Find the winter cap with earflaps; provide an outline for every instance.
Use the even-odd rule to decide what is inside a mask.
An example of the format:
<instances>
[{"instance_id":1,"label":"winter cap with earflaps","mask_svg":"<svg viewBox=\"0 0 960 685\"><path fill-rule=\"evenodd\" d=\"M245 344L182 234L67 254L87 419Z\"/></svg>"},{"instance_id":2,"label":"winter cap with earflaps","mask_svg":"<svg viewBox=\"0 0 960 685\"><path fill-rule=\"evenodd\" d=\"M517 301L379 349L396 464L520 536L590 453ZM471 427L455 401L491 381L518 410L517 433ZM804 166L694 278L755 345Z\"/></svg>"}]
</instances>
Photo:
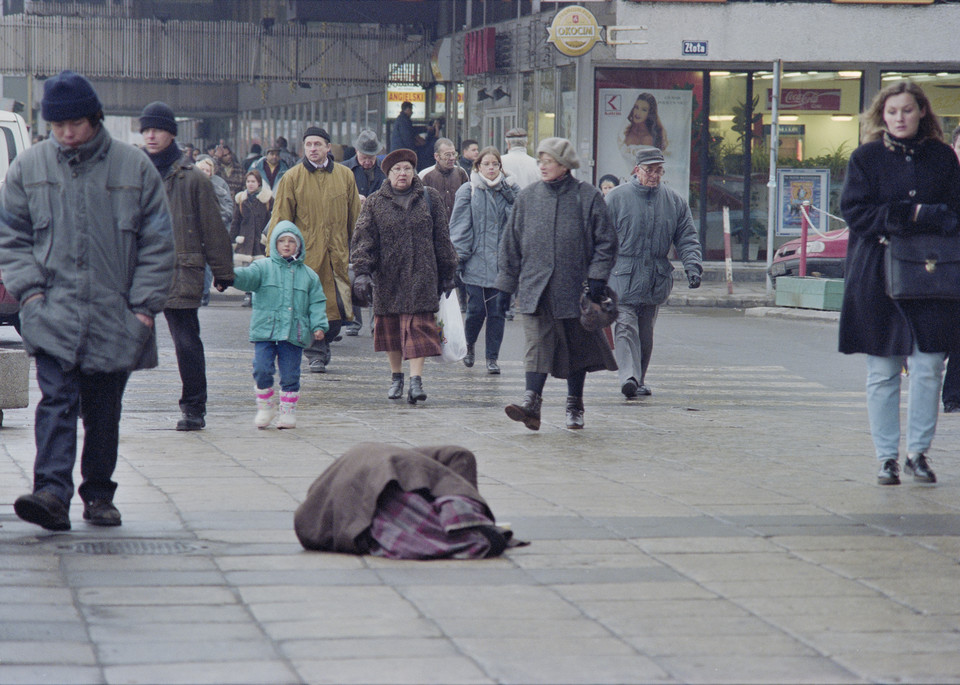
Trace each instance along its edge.
<instances>
[{"instance_id":1,"label":"winter cap with earflaps","mask_svg":"<svg viewBox=\"0 0 960 685\"><path fill-rule=\"evenodd\" d=\"M44 82L44 92L41 102L41 111L43 119L50 122L71 121L93 115L102 110L103 106L91 84L84 76L70 70L65 70Z\"/></svg>"},{"instance_id":2,"label":"winter cap with earflaps","mask_svg":"<svg viewBox=\"0 0 960 685\"><path fill-rule=\"evenodd\" d=\"M537 157L542 153L550 155L561 165L568 169L574 169L579 168L580 164L579 158L572 143L566 139L555 137L542 140L537 148Z\"/></svg>"},{"instance_id":3,"label":"winter cap with earflaps","mask_svg":"<svg viewBox=\"0 0 960 685\"><path fill-rule=\"evenodd\" d=\"M375 156L381 152L384 147L383 143L379 141L375 133L369 129L363 129L354 141L353 145L357 152L371 156Z\"/></svg>"},{"instance_id":4,"label":"winter cap with earflaps","mask_svg":"<svg viewBox=\"0 0 960 685\"><path fill-rule=\"evenodd\" d=\"M141 134L144 130L152 128L166 131L176 136L178 131L178 127L172 109L165 103L159 101L155 101L145 106L139 118Z\"/></svg>"}]
</instances>

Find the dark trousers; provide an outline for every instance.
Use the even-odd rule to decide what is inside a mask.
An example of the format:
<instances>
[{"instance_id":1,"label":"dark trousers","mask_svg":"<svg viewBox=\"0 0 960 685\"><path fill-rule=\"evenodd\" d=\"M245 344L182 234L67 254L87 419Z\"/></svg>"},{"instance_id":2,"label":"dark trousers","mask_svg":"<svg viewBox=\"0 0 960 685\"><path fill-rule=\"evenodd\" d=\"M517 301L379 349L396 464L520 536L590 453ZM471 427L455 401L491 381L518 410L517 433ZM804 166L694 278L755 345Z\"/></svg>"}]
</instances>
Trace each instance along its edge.
<instances>
[{"instance_id":1,"label":"dark trousers","mask_svg":"<svg viewBox=\"0 0 960 685\"><path fill-rule=\"evenodd\" d=\"M501 300L502 294L496 288L488 288L467 284L465 288L467 293L467 315L465 321L465 335L467 343L471 346L475 343L486 319L485 350L486 359L497 360L504 333L505 322L504 315L504 310Z\"/></svg>"},{"instance_id":2,"label":"dark trousers","mask_svg":"<svg viewBox=\"0 0 960 685\"><path fill-rule=\"evenodd\" d=\"M342 320L329 321L329 329L325 334L324 339L319 341L313 340L311 345L303 349L303 354L306 358L308 362L318 358L322 360L324 365L329 365L332 356L330 348L330 343L340 332L342 325Z\"/></svg>"},{"instance_id":3,"label":"dark trousers","mask_svg":"<svg viewBox=\"0 0 960 685\"><path fill-rule=\"evenodd\" d=\"M944 375L942 391L942 400L944 404L951 403L960 404L960 351L950 352L947 360L946 371Z\"/></svg>"},{"instance_id":4,"label":"dark trousers","mask_svg":"<svg viewBox=\"0 0 960 685\"><path fill-rule=\"evenodd\" d=\"M201 340L198 313L196 307L187 309L165 309L164 314L174 345L182 386L182 392L179 404L180 410L186 414L204 416L207 399L207 383L205 373L205 358L203 344Z\"/></svg>"},{"instance_id":5,"label":"dark trousers","mask_svg":"<svg viewBox=\"0 0 960 685\"><path fill-rule=\"evenodd\" d=\"M36 376L42 395L35 412L35 438L37 451L34 469L34 492L47 490L68 504L73 494L73 473L77 448L77 420L82 406L84 439L81 457L81 484L78 492L85 502L100 500L112 501L117 484L111 480L117 461L122 398L129 374L125 372L84 374L78 370L64 371L59 362L51 356L41 353L36 356Z\"/></svg>"}]
</instances>

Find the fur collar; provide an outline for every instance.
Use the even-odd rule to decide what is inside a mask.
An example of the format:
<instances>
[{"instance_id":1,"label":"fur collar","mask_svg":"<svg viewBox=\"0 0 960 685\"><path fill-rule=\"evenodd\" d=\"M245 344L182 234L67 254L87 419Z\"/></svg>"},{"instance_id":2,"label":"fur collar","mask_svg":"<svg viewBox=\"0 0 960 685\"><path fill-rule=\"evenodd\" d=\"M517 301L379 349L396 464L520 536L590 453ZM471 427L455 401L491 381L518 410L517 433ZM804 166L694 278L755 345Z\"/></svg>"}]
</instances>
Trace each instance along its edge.
<instances>
[{"instance_id":1,"label":"fur collar","mask_svg":"<svg viewBox=\"0 0 960 685\"><path fill-rule=\"evenodd\" d=\"M266 205L272 197L272 192L266 185L262 185L260 190L255 197L263 204ZM236 203L240 204L245 201L248 195L248 191L244 190L237 193L234 198Z\"/></svg>"}]
</instances>

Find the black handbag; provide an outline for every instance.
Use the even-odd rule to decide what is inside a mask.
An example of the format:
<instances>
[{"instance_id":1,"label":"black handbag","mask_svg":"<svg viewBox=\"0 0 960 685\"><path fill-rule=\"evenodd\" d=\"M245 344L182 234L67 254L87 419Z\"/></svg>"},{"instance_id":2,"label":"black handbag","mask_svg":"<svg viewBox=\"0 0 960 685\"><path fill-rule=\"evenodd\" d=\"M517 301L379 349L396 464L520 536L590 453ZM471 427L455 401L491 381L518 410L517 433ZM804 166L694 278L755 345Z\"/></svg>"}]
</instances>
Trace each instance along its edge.
<instances>
[{"instance_id":1,"label":"black handbag","mask_svg":"<svg viewBox=\"0 0 960 685\"><path fill-rule=\"evenodd\" d=\"M954 236L947 237L930 233L894 235L887 238L884 261L884 265L887 295L894 300L920 300L929 299L960 300L960 237Z\"/></svg>"}]
</instances>

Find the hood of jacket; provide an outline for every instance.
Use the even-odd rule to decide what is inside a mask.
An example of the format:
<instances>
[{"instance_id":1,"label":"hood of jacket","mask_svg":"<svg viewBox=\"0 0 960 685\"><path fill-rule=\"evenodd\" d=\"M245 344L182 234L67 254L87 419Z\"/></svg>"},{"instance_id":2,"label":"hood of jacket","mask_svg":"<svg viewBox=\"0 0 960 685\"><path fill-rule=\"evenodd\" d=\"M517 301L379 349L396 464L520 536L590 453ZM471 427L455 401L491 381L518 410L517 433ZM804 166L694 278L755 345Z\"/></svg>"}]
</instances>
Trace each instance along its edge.
<instances>
[{"instance_id":1,"label":"hood of jacket","mask_svg":"<svg viewBox=\"0 0 960 685\"><path fill-rule=\"evenodd\" d=\"M277 223L271 234L270 241L270 258L275 261L285 264L286 260L277 252L277 241L280 236L286 234L293 234L299 242L299 248L294 257L294 263L302 263L304 260L304 241L303 236L298 227L292 221L284 220Z\"/></svg>"}]
</instances>

